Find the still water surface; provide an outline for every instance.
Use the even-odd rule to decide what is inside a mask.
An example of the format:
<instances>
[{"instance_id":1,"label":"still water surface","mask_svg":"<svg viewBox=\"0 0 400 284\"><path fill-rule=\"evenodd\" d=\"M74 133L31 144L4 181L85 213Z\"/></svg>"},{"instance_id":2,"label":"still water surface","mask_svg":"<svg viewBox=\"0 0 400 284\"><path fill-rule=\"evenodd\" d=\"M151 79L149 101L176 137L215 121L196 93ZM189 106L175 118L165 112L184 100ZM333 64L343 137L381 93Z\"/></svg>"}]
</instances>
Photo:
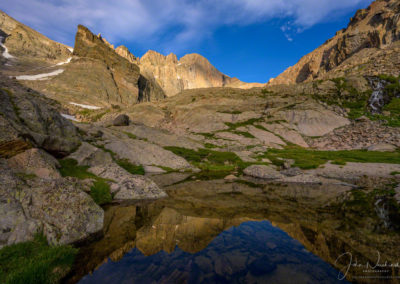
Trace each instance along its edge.
<instances>
[{"instance_id":1,"label":"still water surface","mask_svg":"<svg viewBox=\"0 0 400 284\"><path fill-rule=\"evenodd\" d=\"M179 184L168 188L169 199L113 205L106 208L105 224L102 236L82 246L74 268L65 283L277 283L344 283L353 282L382 283L397 283L398 268L385 268L378 272L364 272L363 263L376 263L378 252L382 261L394 262L399 258L400 252L397 248L400 240L398 231L387 228L376 212L373 199L369 205L354 199L354 189L338 185L311 187L307 185L262 185L258 186L220 181L204 181ZM360 266L347 268L355 259ZM373 276L374 280L370 282L363 278Z\"/></svg>"}]
</instances>

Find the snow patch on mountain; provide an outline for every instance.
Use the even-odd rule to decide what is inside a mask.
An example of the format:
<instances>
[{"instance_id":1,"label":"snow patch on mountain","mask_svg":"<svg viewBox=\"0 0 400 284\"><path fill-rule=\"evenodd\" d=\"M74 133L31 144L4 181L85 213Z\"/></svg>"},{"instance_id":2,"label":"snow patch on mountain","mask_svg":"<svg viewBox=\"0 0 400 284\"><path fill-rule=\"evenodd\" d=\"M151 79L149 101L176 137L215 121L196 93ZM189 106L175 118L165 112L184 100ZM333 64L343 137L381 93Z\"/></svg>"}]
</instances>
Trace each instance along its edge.
<instances>
[{"instance_id":1,"label":"snow patch on mountain","mask_svg":"<svg viewBox=\"0 0 400 284\"><path fill-rule=\"evenodd\" d=\"M80 106L78 107L94 110L101 109L101 107L89 105L82 104L71 102L70 103L71 105Z\"/></svg>"}]
</instances>

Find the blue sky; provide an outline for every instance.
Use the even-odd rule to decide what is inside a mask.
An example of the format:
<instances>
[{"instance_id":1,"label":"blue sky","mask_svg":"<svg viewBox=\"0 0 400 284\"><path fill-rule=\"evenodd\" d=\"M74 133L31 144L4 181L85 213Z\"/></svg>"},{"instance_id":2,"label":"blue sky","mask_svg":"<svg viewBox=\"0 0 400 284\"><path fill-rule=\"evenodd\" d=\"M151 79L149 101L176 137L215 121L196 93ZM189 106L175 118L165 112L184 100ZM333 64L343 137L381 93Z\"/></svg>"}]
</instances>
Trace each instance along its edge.
<instances>
[{"instance_id":1,"label":"blue sky","mask_svg":"<svg viewBox=\"0 0 400 284\"><path fill-rule=\"evenodd\" d=\"M164 54L172 52L180 57L188 53L200 53L222 72L228 75L249 82L266 82L297 62L301 57L314 49L334 35L337 30L344 28L357 9L366 8L373 0L190 0L53 0L1 0L0 8L13 17L37 30L52 39L73 46L77 24L87 25L95 34L100 33L116 46L124 43L135 56L142 56L147 50L152 49Z\"/></svg>"}]
</instances>

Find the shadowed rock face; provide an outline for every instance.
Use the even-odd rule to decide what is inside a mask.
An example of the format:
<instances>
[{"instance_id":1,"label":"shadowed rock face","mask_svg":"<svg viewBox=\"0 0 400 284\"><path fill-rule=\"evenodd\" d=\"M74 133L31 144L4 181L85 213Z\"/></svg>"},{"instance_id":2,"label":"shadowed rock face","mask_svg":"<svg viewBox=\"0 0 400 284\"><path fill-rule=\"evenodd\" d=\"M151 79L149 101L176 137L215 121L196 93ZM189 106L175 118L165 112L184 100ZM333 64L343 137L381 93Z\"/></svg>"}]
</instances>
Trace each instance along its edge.
<instances>
[{"instance_id":1,"label":"shadowed rock face","mask_svg":"<svg viewBox=\"0 0 400 284\"><path fill-rule=\"evenodd\" d=\"M299 83L305 81L309 81L322 76L328 72L332 73L336 73L335 69L344 63L347 65L346 70L363 64L367 64L366 60L371 59L372 54L367 54L369 50L375 53L382 48L384 56L392 59L385 62L378 62L374 60L376 70L378 66L382 73L398 73L397 68L391 65L393 59L392 51L397 42L400 38L400 17L399 19L400 6L399 2L395 0L386 1L384 0L377 0L366 9L359 10L351 20L347 28L337 32L335 36L327 41L315 50L301 58L298 63L286 70L276 78L270 81L269 84L288 84ZM360 70L354 70L354 72L363 73L373 71L365 67ZM344 62L352 57L351 62Z\"/></svg>"},{"instance_id":2,"label":"shadowed rock face","mask_svg":"<svg viewBox=\"0 0 400 284\"><path fill-rule=\"evenodd\" d=\"M56 109L57 103L32 90L23 87L16 82L0 76L0 114L0 157L11 157L33 146L45 149L45 150L58 156L64 156L68 154L78 147L80 143L78 132L76 127L69 121L63 118Z\"/></svg>"}]
</instances>

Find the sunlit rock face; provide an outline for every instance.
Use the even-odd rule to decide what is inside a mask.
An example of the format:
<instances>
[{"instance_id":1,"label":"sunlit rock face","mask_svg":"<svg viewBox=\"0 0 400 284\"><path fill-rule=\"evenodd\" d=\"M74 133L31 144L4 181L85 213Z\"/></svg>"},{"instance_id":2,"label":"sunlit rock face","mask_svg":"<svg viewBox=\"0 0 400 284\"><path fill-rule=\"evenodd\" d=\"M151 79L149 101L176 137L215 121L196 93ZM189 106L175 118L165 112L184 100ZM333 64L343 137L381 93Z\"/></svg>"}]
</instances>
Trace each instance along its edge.
<instances>
[{"instance_id":1,"label":"sunlit rock face","mask_svg":"<svg viewBox=\"0 0 400 284\"><path fill-rule=\"evenodd\" d=\"M178 60L177 56L172 53L166 56L154 51L150 50L140 58L140 62L139 65L143 74L149 78L154 78L164 91L167 96L172 96L186 89L218 87L231 87L248 88L262 86L262 84L256 84L242 82L236 78L232 78L220 72L204 57L198 54L187 54Z\"/></svg>"}]
</instances>

